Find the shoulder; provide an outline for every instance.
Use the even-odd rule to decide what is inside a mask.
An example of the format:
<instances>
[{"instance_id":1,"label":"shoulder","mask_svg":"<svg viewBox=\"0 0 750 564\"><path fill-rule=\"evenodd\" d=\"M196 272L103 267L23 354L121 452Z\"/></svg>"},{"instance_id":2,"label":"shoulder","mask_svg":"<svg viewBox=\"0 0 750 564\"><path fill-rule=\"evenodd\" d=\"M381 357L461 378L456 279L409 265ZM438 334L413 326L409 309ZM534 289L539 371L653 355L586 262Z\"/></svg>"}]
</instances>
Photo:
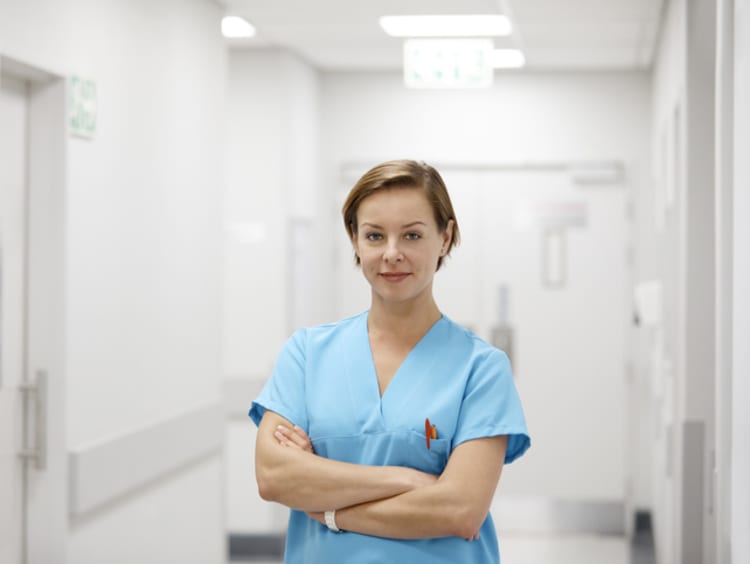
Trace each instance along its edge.
<instances>
[{"instance_id":1,"label":"shoulder","mask_svg":"<svg viewBox=\"0 0 750 564\"><path fill-rule=\"evenodd\" d=\"M456 323L444 315L442 320L445 325L446 334L448 335L452 344L470 357L472 361L480 364L487 362L492 363L509 364L509 359L505 352L495 347L470 330Z\"/></svg>"},{"instance_id":2,"label":"shoulder","mask_svg":"<svg viewBox=\"0 0 750 564\"><path fill-rule=\"evenodd\" d=\"M344 349L356 339L358 323L363 323L361 314L334 322L313 326L305 327L298 329L287 338L277 356L277 364L285 365L290 362L297 366L305 365L311 356L316 356L326 351L332 351Z\"/></svg>"},{"instance_id":3,"label":"shoulder","mask_svg":"<svg viewBox=\"0 0 750 564\"><path fill-rule=\"evenodd\" d=\"M301 328L295 331L289 339L293 343L297 346L301 346L305 348L318 346L337 339L345 338L356 332L366 321L366 312L365 312L336 321L318 325Z\"/></svg>"}]
</instances>

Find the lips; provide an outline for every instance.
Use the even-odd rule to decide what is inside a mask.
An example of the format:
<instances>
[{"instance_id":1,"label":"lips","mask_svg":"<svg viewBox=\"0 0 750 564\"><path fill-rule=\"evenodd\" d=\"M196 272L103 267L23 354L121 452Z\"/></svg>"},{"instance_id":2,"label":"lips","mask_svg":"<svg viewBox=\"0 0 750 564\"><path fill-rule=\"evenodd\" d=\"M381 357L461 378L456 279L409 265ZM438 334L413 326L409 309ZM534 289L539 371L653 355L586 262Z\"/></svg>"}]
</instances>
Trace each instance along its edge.
<instances>
[{"instance_id":1,"label":"lips","mask_svg":"<svg viewBox=\"0 0 750 564\"><path fill-rule=\"evenodd\" d=\"M399 272L386 272L380 274L386 281L391 282L399 282L409 276L409 273Z\"/></svg>"}]
</instances>

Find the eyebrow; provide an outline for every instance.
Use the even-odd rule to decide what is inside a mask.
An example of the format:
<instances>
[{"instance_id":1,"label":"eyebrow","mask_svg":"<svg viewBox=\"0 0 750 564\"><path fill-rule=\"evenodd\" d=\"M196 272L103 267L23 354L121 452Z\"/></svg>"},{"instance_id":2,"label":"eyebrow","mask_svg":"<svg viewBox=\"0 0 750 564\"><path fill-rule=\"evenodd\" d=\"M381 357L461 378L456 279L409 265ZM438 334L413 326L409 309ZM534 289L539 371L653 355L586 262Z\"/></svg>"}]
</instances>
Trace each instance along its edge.
<instances>
[{"instance_id":1,"label":"eyebrow","mask_svg":"<svg viewBox=\"0 0 750 564\"><path fill-rule=\"evenodd\" d=\"M402 229L407 229L419 225L426 227L426 223L418 220L401 226ZM380 225L368 222L361 223L361 227L367 226L373 228L380 229L384 229Z\"/></svg>"}]
</instances>

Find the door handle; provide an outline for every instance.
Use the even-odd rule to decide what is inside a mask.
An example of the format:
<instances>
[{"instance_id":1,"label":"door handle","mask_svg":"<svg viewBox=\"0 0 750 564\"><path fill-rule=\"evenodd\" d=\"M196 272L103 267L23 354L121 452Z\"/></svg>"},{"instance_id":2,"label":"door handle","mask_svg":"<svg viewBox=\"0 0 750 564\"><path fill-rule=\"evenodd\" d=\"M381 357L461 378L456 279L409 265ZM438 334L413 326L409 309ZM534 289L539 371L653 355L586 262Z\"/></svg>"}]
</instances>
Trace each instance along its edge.
<instances>
[{"instance_id":1,"label":"door handle","mask_svg":"<svg viewBox=\"0 0 750 564\"><path fill-rule=\"evenodd\" d=\"M24 428L28 429L30 419L27 412L33 397L34 413L34 445L25 444L19 454L21 458L34 461L36 470L45 470L47 459L47 404L48 376L46 371L39 369L36 373L36 382L23 382L19 388L24 397ZM27 442L28 433L24 432L24 443Z\"/></svg>"}]
</instances>

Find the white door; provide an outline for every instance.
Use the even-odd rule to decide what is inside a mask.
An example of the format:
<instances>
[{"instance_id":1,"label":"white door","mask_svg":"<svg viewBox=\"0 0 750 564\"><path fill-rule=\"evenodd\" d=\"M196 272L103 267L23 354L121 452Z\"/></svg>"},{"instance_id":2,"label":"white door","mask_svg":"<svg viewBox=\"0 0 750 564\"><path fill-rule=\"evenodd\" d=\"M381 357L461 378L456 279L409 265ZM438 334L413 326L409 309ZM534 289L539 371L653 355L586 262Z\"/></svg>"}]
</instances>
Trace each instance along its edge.
<instances>
[{"instance_id":1,"label":"white door","mask_svg":"<svg viewBox=\"0 0 750 564\"><path fill-rule=\"evenodd\" d=\"M25 368L25 263L26 153L28 104L26 92L27 84L24 80L4 74L0 76L0 178L0 563L16 564L22 562L25 515L24 461L18 455L23 446L22 403L21 387Z\"/></svg>"},{"instance_id":2,"label":"white door","mask_svg":"<svg viewBox=\"0 0 750 564\"><path fill-rule=\"evenodd\" d=\"M42 564L48 562L64 563L67 528L67 456L65 443L63 358L64 344L63 316L64 268L65 81L57 77L0 56L0 253L0 564Z\"/></svg>"},{"instance_id":3,"label":"white door","mask_svg":"<svg viewBox=\"0 0 750 564\"><path fill-rule=\"evenodd\" d=\"M627 214L627 188L620 184L583 186L575 183L565 170L447 170L443 172L460 224L462 242L435 278L435 297L444 313L459 323L470 325L482 338L498 341L512 328L512 361L532 436L532 448L516 469L513 464L504 473L499 494L582 502L625 502L625 376L630 278L626 257L629 229Z\"/></svg>"}]
</instances>

